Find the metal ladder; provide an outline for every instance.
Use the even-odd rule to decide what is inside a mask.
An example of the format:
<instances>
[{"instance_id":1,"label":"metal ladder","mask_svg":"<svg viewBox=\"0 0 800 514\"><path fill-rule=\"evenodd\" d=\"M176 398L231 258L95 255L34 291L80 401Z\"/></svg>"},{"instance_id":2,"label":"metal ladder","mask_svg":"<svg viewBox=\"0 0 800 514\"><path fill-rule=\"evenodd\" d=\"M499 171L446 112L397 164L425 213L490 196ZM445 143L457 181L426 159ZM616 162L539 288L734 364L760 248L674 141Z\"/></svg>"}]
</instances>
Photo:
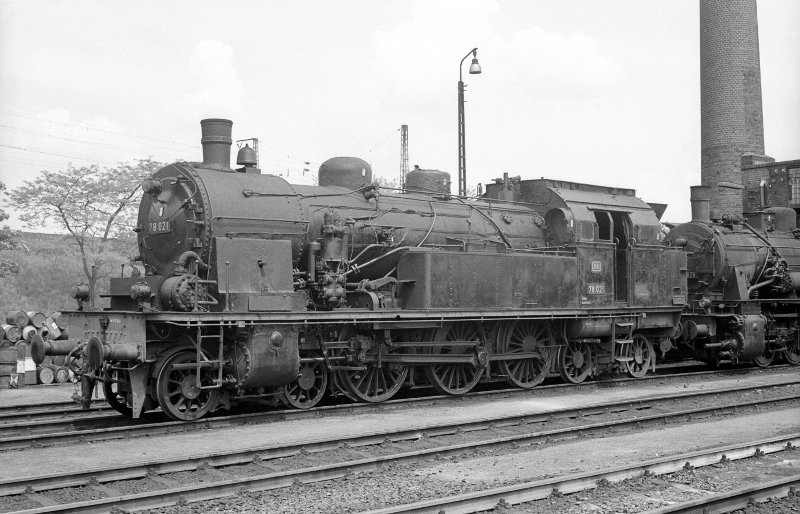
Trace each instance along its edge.
<instances>
[{"instance_id":1,"label":"metal ladder","mask_svg":"<svg viewBox=\"0 0 800 514\"><path fill-rule=\"evenodd\" d=\"M633 360L633 356L623 356L622 351L630 347L632 341L634 322L617 322L615 319L612 328L612 335L611 339L612 345L612 360L619 362L629 362ZM623 338L619 338L616 333L622 328L626 329L626 333Z\"/></svg>"},{"instance_id":2,"label":"metal ladder","mask_svg":"<svg viewBox=\"0 0 800 514\"><path fill-rule=\"evenodd\" d=\"M197 327L197 336L195 341L196 353L196 387L200 389L211 389L218 388L222 385L223 363L223 355L224 333L223 328L220 324L215 326L218 330L218 334L203 334L203 326L202 322L198 322ZM218 340L218 356L216 360L208 360L202 350L202 344L204 340ZM201 385L201 368L216 368L218 372L218 376L212 385L206 386Z\"/></svg>"}]
</instances>

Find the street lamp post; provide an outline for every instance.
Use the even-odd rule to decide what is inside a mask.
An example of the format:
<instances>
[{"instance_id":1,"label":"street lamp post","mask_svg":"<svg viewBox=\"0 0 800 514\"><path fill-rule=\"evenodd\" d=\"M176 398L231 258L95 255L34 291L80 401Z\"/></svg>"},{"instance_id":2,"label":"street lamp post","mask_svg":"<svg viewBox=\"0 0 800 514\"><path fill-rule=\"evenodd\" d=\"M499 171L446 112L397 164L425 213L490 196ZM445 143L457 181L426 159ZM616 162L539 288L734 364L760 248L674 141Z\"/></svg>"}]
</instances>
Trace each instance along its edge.
<instances>
[{"instance_id":1,"label":"street lamp post","mask_svg":"<svg viewBox=\"0 0 800 514\"><path fill-rule=\"evenodd\" d=\"M459 154L458 158L459 172L459 186L458 193L461 197L466 195L466 162L465 139L464 97L464 83L462 78L463 64L466 59L471 55L473 56L469 70L469 74L481 74L481 68L477 58L477 48L474 48L461 60L459 68L458 97L458 144Z\"/></svg>"}]
</instances>

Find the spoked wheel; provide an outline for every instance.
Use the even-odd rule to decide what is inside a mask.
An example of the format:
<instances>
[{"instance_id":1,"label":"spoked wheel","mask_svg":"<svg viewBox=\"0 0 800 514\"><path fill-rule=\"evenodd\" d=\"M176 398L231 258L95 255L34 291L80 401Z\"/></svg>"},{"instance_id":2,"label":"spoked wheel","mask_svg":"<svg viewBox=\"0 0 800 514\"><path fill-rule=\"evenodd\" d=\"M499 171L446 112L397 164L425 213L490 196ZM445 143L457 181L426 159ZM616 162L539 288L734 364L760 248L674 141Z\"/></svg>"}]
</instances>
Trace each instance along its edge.
<instances>
[{"instance_id":1,"label":"spoked wheel","mask_svg":"<svg viewBox=\"0 0 800 514\"><path fill-rule=\"evenodd\" d=\"M156 386L158 403L164 412L171 418L182 421L189 421L198 419L217 407L220 394L219 388L202 389L196 386L196 369L174 369L175 364L196 363L196 354L194 350L188 350L179 352L167 357L162 364L157 377ZM212 386L217 372L204 368L201 372L201 386Z\"/></svg>"},{"instance_id":2,"label":"spoked wheel","mask_svg":"<svg viewBox=\"0 0 800 514\"><path fill-rule=\"evenodd\" d=\"M569 341L566 341L565 345L561 346L558 351L557 358L557 363L560 376L567 382L578 384L582 382L591 374L593 366L593 358L590 346L587 344Z\"/></svg>"},{"instance_id":3,"label":"spoked wheel","mask_svg":"<svg viewBox=\"0 0 800 514\"><path fill-rule=\"evenodd\" d=\"M625 345L625 349L622 356L631 357L631 359L625 362L626 370L629 375L634 378L641 378L645 376L653 361L654 355L654 350L650 341L644 336L640 334L635 334L631 343Z\"/></svg>"},{"instance_id":4,"label":"spoked wheel","mask_svg":"<svg viewBox=\"0 0 800 514\"><path fill-rule=\"evenodd\" d=\"M388 349L379 347L380 343L371 340L369 347L364 351L365 362L361 365L352 367L362 367L366 369L342 370L337 371L337 380L340 386L344 388L344 392L354 400L375 403L385 401L393 397L401 388L405 381L409 371L407 366L397 363L382 363L378 365L377 357L379 350L386 354ZM349 329L344 329L340 335L340 340L346 340L353 332Z\"/></svg>"},{"instance_id":5,"label":"spoked wheel","mask_svg":"<svg viewBox=\"0 0 800 514\"><path fill-rule=\"evenodd\" d=\"M796 365L800 364L800 330L797 330L793 338L789 341L787 341L787 347L783 353L784 359L791 365Z\"/></svg>"},{"instance_id":6,"label":"spoked wheel","mask_svg":"<svg viewBox=\"0 0 800 514\"><path fill-rule=\"evenodd\" d=\"M441 363L425 367L425 373L428 381L439 393L453 395L462 395L473 389L480 380L485 367L484 363L480 363L476 366L472 363ZM476 322L456 322L444 326L437 331L434 337L435 341L457 341L482 342L486 337L480 324ZM473 347L460 345L443 345L432 349L432 353L447 355L461 354L474 355Z\"/></svg>"},{"instance_id":7,"label":"spoked wheel","mask_svg":"<svg viewBox=\"0 0 800 514\"><path fill-rule=\"evenodd\" d=\"M754 358L754 362L758 367L765 368L771 365L775 357L775 352L769 348L769 342L765 341L765 349L763 354L759 356Z\"/></svg>"},{"instance_id":8,"label":"spoked wheel","mask_svg":"<svg viewBox=\"0 0 800 514\"><path fill-rule=\"evenodd\" d=\"M541 383L546 377L550 370L554 352L549 348L553 343L553 337L550 325L547 321L527 320L519 320L511 323L499 332L497 343L497 354L507 354L510 358L498 361L500 371L509 383L520 388L531 388ZM513 358L515 354L529 354L524 357Z\"/></svg>"},{"instance_id":9,"label":"spoked wheel","mask_svg":"<svg viewBox=\"0 0 800 514\"><path fill-rule=\"evenodd\" d=\"M299 409L307 409L316 406L324 396L328 385L328 372L324 361L320 361L301 363L298 378L286 386L281 398L286 404Z\"/></svg>"},{"instance_id":10,"label":"spoked wheel","mask_svg":"<svg viewBox=\"0 0 800 514\"><path fill-rule=\"evenodd\" d=\"M108 404L114 409L125 416L132 417L132 397L129 373L127 370L117 368L122 364L115 361L115 363L107 363L104 367L104 376L103 389L105 398Z\"/></svg>"}]
</instances>

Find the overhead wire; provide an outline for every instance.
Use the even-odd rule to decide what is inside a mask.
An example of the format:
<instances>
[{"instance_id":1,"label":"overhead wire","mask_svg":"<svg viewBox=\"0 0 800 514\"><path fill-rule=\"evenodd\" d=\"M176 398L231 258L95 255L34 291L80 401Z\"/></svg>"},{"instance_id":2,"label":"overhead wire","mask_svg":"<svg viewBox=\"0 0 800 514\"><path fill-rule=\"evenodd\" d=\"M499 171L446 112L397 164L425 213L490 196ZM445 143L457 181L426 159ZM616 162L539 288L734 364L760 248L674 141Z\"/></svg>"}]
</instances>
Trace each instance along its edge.
<instances>
[{"instance_id":1,"label":"overhead wire","mask_svg":"<svg viewBox=\"0 0 800 514\"><path fill-rule=\"evenodd\" d=\"M94 132L96 137L105 134L133 141L146 147L155 149L159 153L172 152L179 155L189 150L199 153L201 147L150 135L132 134L106 129L75 121L42 116L40 111L35 110L0 101L0 113L45 124L61 126L67 129L84 131L88 133ZM53 139L108 148L125 148L126 143L97 137L82 138L69 134L56 134L52 131L33 126L29 127L19 126L8 120L2 120L6 123L0 123L0 129L37 134ZM311 161L283 151L260 139L259 145L278 155L268 157L260 155L260 162L276 170L275 174L292 174L298 167L302 170L296 173L305 175L311 166ZM2 143L2 146L19 150L28 151L61 157L97 162L109 162L103 160L41 150L31 147L26 148ZM176 158L171 156L168 161Z\"/></svg>"},{"instance_id":2,"label":"overhead wire","mask_svg":"<svg viewBox=\"0 0 800 514\"><path fill-rule=\"evenodd\" d=\"M58 135L42 130L26 127L18 127L11 125L0 123L0 129L5 129L14 133L27 133L36 134L41 136L64 141L103 147L110 148L121 148L125 147L127 143L120 141L115 141L91 139L81 139L64 135ZM198 145L187 145L178 149L178 146L163 144L155 144L147 143L148 148L158 147L164 151L170 151L175 153L179 153L188 150L196 151L201 147Z\"/></svg>"},{"instance_id":3,"label":"overhead wire","mask_svg":"<svg viewBox=\"0 0 800 514\"><path fill-rule=\"evenodd\" d=\"M26 119L77 128L115 135L132 139L136 139L173 144L183 146L192 146L187 145L183 142L173 141L152 136L153 135L133 134L101 128L85 123L55 118L46 118L34 115L21 114L17 112L0 107L0 112L4 112L11 115ZM10 104L9 103L0 101L0 104L8 105L20 111L26 111L39 114L39 112Z\"/></svg>"}]
</instances>

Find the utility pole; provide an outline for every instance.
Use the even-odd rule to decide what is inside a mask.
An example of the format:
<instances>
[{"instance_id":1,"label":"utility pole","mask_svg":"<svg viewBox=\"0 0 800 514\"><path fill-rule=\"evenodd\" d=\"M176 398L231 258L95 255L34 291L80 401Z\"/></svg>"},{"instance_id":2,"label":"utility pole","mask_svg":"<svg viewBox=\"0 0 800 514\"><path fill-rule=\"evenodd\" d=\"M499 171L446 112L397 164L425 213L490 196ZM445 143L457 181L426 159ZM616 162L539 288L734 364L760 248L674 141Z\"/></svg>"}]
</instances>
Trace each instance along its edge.
<instances>
[{"instance_id":1,"label":"utility pole","mask_svg":"<svg viewBox=\"0 0 800 514\"><path fill-rule=\"evenodd\" d=\"M409 169L408 146L408 125L404 124L401 127L401 155L400 160L401 164L400 173L400 186L401 190L405 190L405 179Z\"/></svg>"}]
</instances>

